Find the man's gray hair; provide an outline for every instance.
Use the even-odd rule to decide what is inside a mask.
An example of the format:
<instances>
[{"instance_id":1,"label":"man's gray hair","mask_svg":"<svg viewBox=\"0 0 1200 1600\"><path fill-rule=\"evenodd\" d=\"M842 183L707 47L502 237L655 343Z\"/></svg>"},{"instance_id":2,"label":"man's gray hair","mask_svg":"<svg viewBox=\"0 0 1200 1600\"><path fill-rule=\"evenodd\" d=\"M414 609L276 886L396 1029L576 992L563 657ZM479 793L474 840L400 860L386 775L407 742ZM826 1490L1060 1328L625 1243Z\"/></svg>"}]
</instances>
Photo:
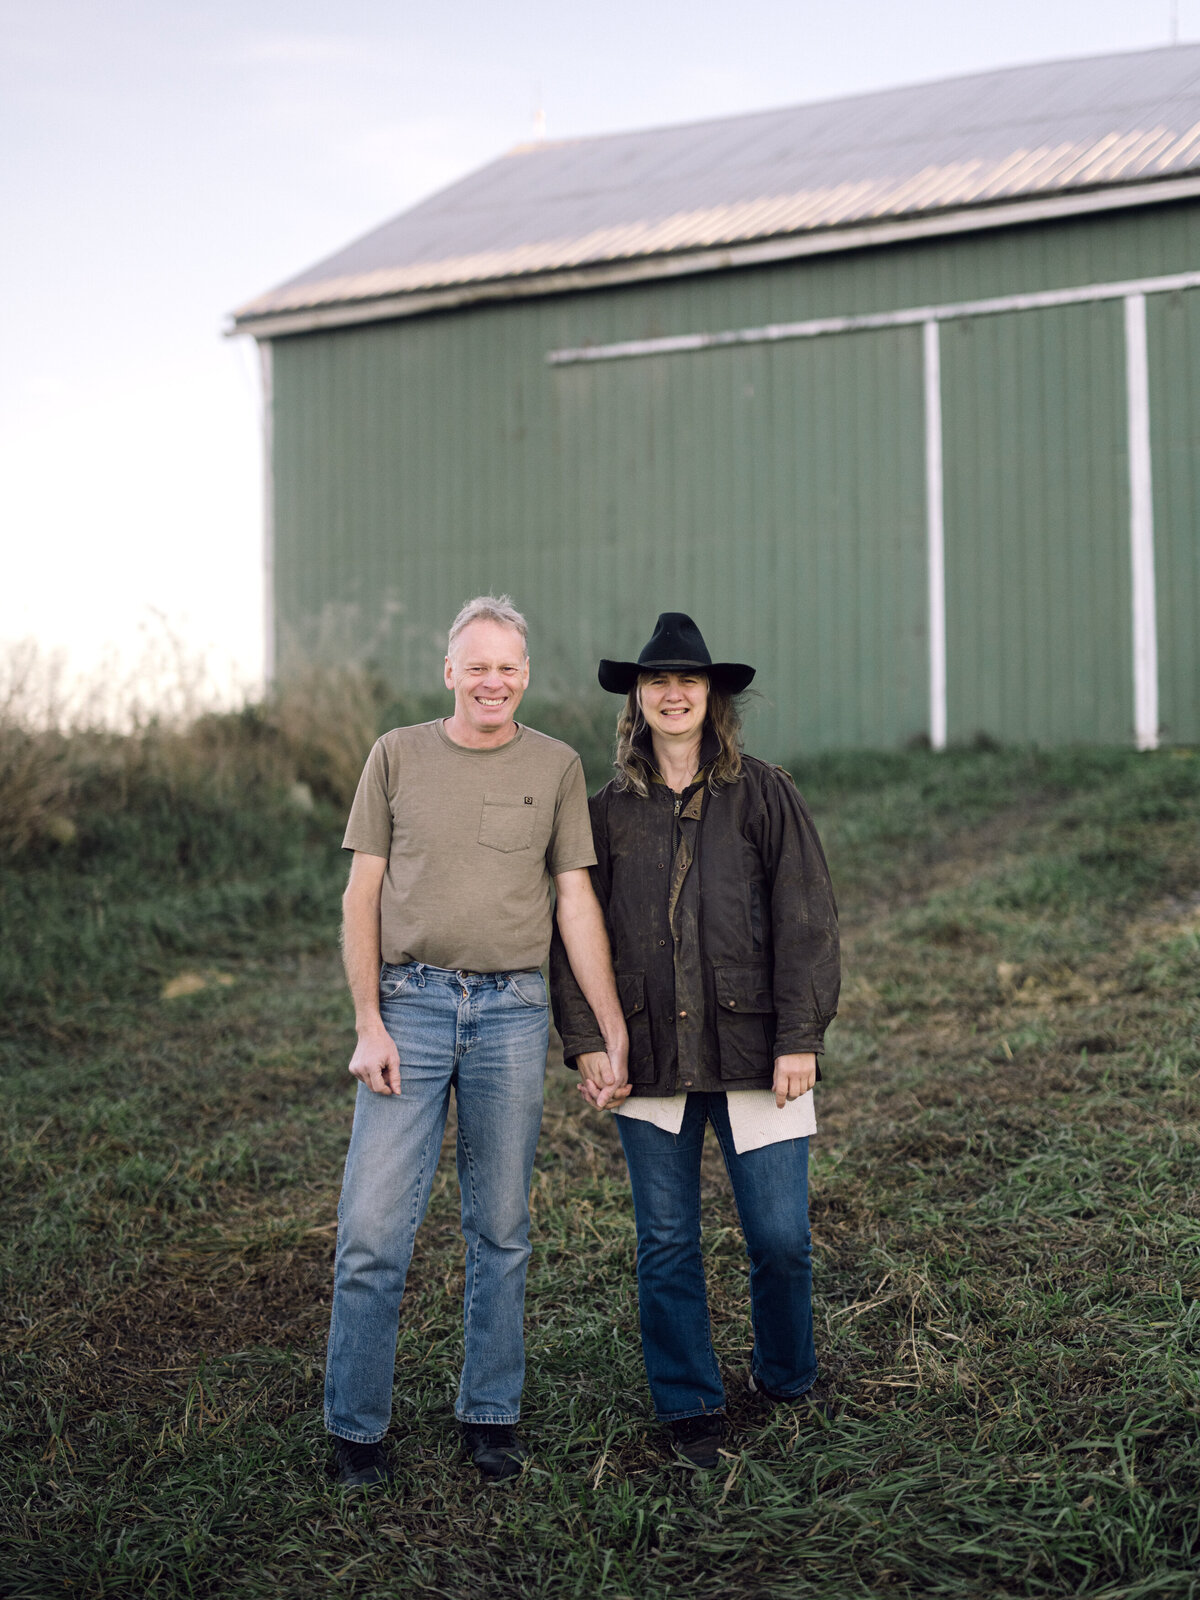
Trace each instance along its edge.
<instances>
[{"instance_id":1,"label":"man's gray hair","mask_svg":"<svg viewBox=\"0 0 1200 1600\"><path fill-rule=\"evenodd\" d=\"M452 656L457 639L470 624L480 620L492 621L514 629L521 635L524 654L528 656L528 625L525 618L516 608L509 596L482 595L470 600L463 606L451 625L449 630L447 654Z\"/></svg>"}]
</instances>

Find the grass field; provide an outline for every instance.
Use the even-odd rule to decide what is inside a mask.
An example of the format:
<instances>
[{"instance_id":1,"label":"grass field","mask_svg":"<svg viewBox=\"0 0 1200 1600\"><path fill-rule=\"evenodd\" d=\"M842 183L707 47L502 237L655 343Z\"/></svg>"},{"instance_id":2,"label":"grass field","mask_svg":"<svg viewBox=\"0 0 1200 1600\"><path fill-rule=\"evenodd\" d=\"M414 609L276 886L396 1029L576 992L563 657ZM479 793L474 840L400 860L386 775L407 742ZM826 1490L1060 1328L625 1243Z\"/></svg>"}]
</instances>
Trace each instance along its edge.
<instances>
[{"instance_id":1,"label":"grass field","mask_svg":"<svg viewBox=\"0 0 1200 1600\"><path fill-rule=\"evenodd\" d=\"M611 1122L582 1110L562 1066L552 1060L535 1185L525 1427L534 1458L514 1486L487 1490L459 1460L450 1415L459 1351L461 1268L452 1162L442 1164L402 1317L393 1437L404 1466L394 1494L369 1497L330 1486L319 1409L336 1197L351 1108L348 1013L333 946L341 879L336 806L246 782L144 766L115 789L111 763L72 787L72 827L51 829L0 865L3 1106L3 1449L0 1455L0 1594L22 1600L53 1596L658 1597L1044 1596L1179 1597L1200 1595L1200 1194L1196 1077L1200 1054L1200 754L974 752L799 761L796 770L824 835L843 909L847 972L843 1011L830 1033L812 1171L819 1352L841 1402L833 1422L787 1412L763 1420L734 1398L734 1435L722 1470L698 1482L670 1463L648 1407L636 1335L633 1228L623 1165ZM749 1347L745 1261L722 1172L708 1152L706 1232L716 1338L732 1396L743 1391Z\"/></svg>"}]
</instances>

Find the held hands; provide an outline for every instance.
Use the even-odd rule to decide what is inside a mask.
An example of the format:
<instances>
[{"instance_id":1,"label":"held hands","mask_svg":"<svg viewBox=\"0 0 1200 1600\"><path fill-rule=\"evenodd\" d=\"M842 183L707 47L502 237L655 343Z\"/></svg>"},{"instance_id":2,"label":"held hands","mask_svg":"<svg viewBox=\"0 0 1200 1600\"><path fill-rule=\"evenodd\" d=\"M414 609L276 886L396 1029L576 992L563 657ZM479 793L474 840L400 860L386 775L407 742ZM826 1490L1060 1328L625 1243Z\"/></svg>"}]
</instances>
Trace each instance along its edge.
<instances>
[{"instance_id":1,"label":"held hands","mask_svg":"<svg viewBox=\"0 0 1200 1600\"><path fill-rule=\"evenodd\" d=\"M348 1068L349 1072L377 1094L401 1094L399 1053L395 1044L380 1021L374 1026L363 1028Z\"/></svg>"},{"instance_id":2,"label":"held hands","mask_svg":"<svg viewBox=\"0 0 1200 1600\"><path fill-rule=\"evenodd\" d=\"M777 1108L783 1109L785 1103L795 1100L814 1087L816 1080L816 1053L809 1052L781 1056L775 1059L773 1086Z\"/></svg>"},{"instance_id":3,"label":"held hands","mask_svg":"<svg viewBox=\"0 0 1200 1600\"><path fill-rule=\"evenodd\" d=\"M628 1081L627 1048L585 1053L575 1058L580 1080L578 1087L581 1094L590 1105L597 1109L614 1108L632 1092Z\"/></svg>"},{"instance_id":4,"label":"held hands","mask_svg":"<svg viewBox=\"0 0 1200 1600\"><path fill-rule=\"evenodd\" d=\"M606 1052L590 1052L577 1057L576 1063L580 1076L579 1090L588 1103L598 1109L616 1106L631 1093L624 1060L617 1067ZM776 1058L772 1087L778 1108L808 1092L816 1083L816 1055L810 1052Z\"/></svg>"}]
</instances>

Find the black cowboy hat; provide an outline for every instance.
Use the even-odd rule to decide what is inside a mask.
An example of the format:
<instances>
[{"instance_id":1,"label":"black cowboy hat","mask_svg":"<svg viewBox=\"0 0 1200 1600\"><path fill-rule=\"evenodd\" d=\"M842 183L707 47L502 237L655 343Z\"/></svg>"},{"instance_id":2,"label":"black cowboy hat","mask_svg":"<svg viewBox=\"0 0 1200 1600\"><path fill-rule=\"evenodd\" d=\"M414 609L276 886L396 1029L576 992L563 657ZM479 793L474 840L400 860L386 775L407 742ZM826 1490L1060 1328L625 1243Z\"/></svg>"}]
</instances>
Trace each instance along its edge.
<instances>
[{"instance_id":1,"label":"black cowboy hat","mask_svg":"<svg viewBox=\"0 0 1200 1600\"><path fill-rule=\"evenodd\" d=\"M658 618L653 634L635 662L620 662L604 659L599 662L598 677L601 687L610 692L624 694L635 687L640 673L658 671L703 671L716 688L735 694L745 689L756 675L754 667L737 663L714 663L699 629L690 617L682 613L662 613Z\"/></svg>"}]
</instances>

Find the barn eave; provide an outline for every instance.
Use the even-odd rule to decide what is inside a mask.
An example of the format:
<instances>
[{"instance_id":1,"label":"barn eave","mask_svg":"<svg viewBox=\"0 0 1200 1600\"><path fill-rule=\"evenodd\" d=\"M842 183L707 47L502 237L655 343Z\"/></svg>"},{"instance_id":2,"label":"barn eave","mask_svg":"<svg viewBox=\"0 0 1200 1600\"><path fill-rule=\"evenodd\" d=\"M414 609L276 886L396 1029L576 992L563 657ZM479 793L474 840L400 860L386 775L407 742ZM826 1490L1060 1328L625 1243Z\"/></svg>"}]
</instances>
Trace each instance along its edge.
<instances>
[{"instance_id":1,"label":"barn eave","mask_svg":"<svg viewBox=\"0 0 1200 1600\"><path fill-rule=\"evenodd\" d=\"M1200 173L1190 175L1064 192L1033 198L957 207L876 222L824 228L739 243L598 262L565 269L519 273L446 284L409 292L321 299L320 284L313 284L311 304L258 313L251 308L232 317L225 331L230 336L247 335L264 340L335 328L414 316L482 303L556 295L768 264L806 257L1063 219L1200 197Z\"/></svg>"}]
</instances>

